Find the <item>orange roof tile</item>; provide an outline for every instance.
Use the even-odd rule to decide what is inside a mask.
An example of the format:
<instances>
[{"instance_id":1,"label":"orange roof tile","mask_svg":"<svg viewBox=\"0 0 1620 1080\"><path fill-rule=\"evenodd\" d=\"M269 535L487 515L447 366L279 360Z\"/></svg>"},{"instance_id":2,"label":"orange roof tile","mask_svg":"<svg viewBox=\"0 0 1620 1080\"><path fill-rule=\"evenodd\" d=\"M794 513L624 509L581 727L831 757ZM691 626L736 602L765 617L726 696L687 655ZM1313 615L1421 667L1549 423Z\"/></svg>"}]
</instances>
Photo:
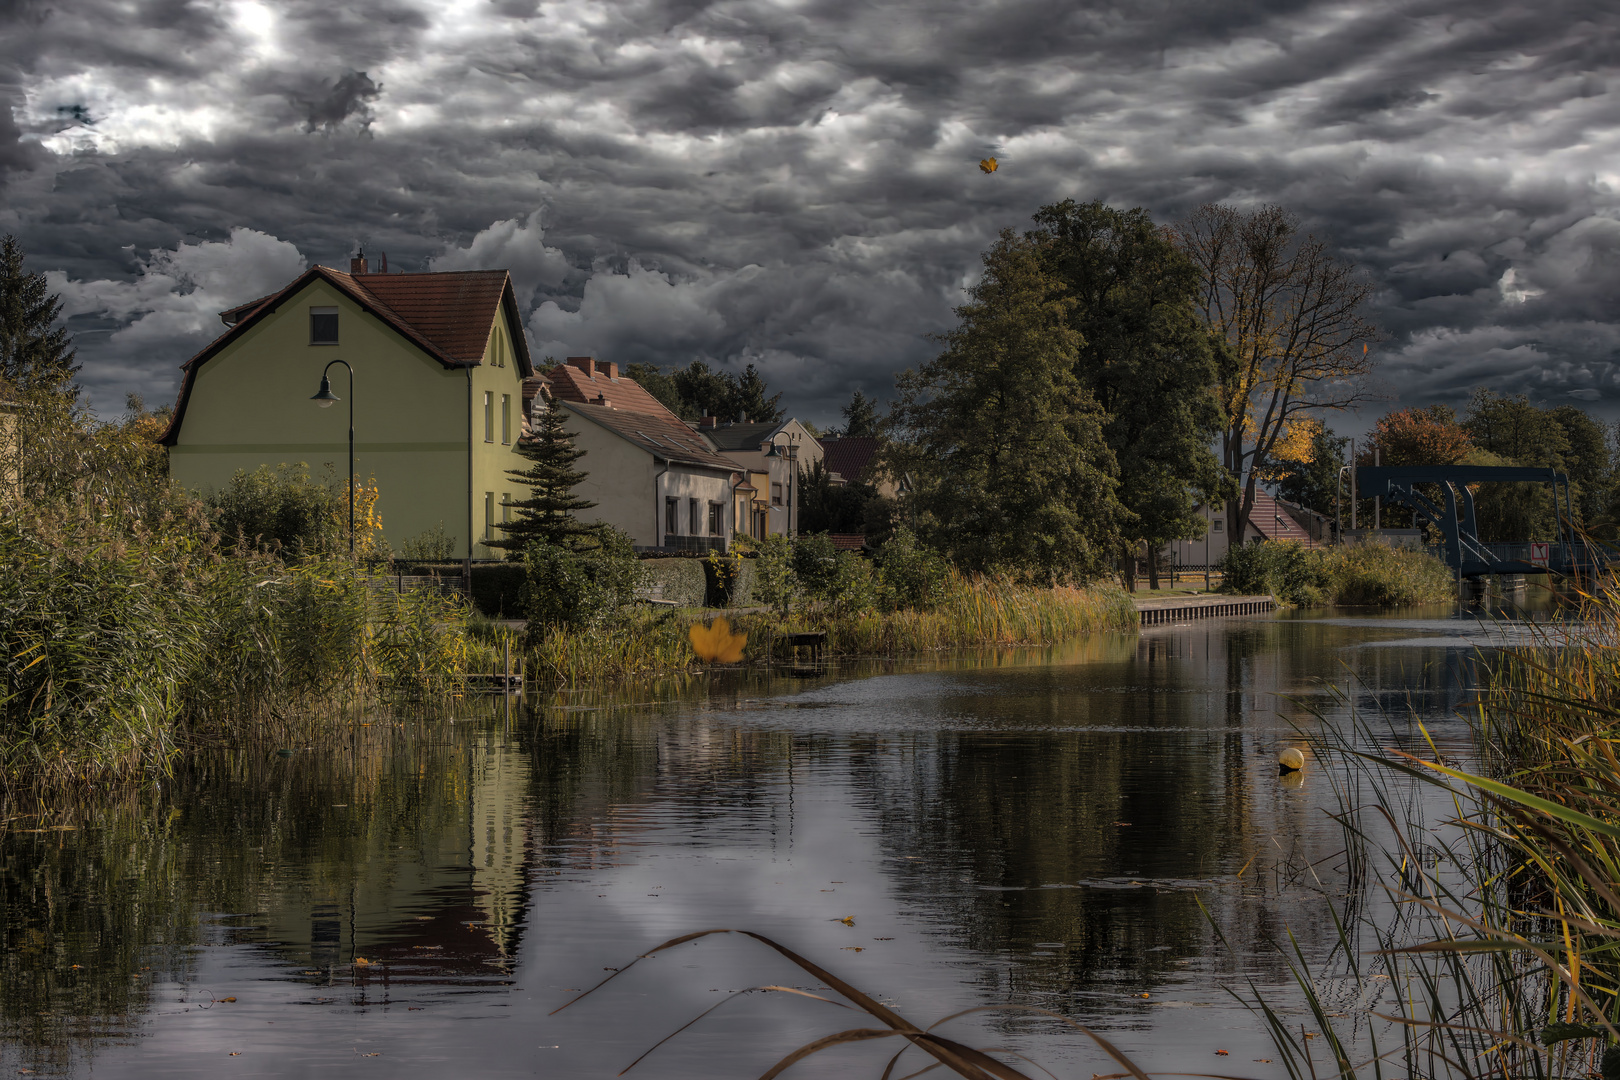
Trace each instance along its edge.
<instances>
[{"instance_id":1,"label":"orange roof tile","mask_svg":"<svg viewBox=\"0 0 1620 1080\"><path fill-rule=\"evenodd\" d=\"M544 373L552 380L552 394L565 402L596 403L599 398L605 398L614 409L655 415L681 422L667 407L632 379L622 375L615 378L600 369L589 375L573 364L560 364ZM608 369L616 371L616 365Z\"/></svg>"}]
</instances>

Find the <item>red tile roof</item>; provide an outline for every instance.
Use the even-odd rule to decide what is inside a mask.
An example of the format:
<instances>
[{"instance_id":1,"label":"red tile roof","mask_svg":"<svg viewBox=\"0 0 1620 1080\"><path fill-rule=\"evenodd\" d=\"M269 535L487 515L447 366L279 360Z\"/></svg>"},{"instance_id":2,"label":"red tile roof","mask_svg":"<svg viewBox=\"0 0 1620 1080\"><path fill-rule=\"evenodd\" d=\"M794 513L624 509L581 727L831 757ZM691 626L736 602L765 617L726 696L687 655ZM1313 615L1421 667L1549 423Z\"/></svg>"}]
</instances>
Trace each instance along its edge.
<instances>
[{"instance_id":1,"label":"red tile roof","mask_svg":"<svg viewBox=\"0 0 1620 1080\"><path fill-rule=\"evenodd\" d=\"M478 367L496 317L505 317L521 376L534 375L526 338L507 270L411 274L371 274L356 276L318 265L310 268L278 293L223 312L222 318L236 316L231 328L181 366L184 374L174 417L159 442L172 447L177 440L198 368L317 279L332 285L422 351L448 368Z\"/></svg>"},{"instance_id":2,"label":"red tile roof","mask_svg":"<svg viewBox=\"0 0 1620 1080\"><path fill-rule=\"evenodd\" d=\"M1275 541L1286 540L1295 541L1309 547L1317 546L1309 534L1285 509L1278 505L1273 496L1262 491L1257 491L1255 503L1249 517L1250 523L1262 533L1266 539Z\"/></svg>"},{"instance_id":3,"label":"red tile roof","mask_svg":"<svg viewBox=\"0 0 1620 1080\"><path fill-rule=\"evenodd\" d=\"M828 534L835 550L851 550L856 551L863 550L866 546L866 537L861 534Z\"/></svg>"},{"instance_id":4,"label":"red tile roof","mask_svg":"<svg viewBox=\"0 0 1620 1080\"><path fill-rule=\"evenodd\" d=\"M617 365L595 363L594 358L570 358L570 363L561 364L544 373L552 380L552 394L563 401L595 404L603 397L613 409L654 415L681 423L664 405L632 379L617 374ZM591 375L582 370L581 360L589 363Z\"/></svg>"},{"instance_id":5,"label":"red tile roof","mask_svg":"<svg viewBox=\"0 0 1620 1080\"><path fill-rule=\"evenodd\" d=\"M823 467L830 472L838 472L846 482L855 483L869 479L864 475L879 447L879 439L875 437L819 438L819 443L823 450Z\"/></svg>"}]
</instances>

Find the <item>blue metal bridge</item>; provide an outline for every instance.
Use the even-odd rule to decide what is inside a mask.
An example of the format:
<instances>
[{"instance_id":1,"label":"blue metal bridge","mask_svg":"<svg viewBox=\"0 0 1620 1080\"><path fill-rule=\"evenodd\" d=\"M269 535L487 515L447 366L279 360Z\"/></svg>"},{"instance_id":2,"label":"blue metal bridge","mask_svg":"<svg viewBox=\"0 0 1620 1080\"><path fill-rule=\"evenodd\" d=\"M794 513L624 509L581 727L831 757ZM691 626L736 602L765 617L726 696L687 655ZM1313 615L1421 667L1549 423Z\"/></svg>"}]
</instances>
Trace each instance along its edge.
<instances>
[{"instance_id":1,"label":"blue metal bridge","mask_svg":"<svg viewBox=\"0 0 1620 1080\"><path fill-rule=\"evenodd\" d=\"M1444 536L1440 557L1462 577L1535 573L1588 574L1608 564L1610 554L1587 540L1574 529L1570 490L1567 476L1550 468L1505 467L1456 465L1405 467L1381 466L1355 468L1357 494L1361 499L1376 497L1407 505L1436 525ZM1488 543L1479 540L1474 500L1469 485L1494 482L1535 482L1551 484L1557 513L1558 538L1548 542ZM1420 483L1437 487L1439 500L1417 487Z\"/></svg>"}]
</instances>

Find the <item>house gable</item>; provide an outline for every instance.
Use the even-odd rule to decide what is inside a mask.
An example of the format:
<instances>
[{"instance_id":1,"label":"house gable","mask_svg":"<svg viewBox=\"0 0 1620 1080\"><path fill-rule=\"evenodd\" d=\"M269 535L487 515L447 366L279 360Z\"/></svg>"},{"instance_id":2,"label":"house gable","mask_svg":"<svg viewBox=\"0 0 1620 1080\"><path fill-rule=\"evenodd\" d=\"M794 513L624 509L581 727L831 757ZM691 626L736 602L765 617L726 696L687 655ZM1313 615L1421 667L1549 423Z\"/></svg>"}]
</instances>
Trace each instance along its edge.
<instances>
[{"instance_id":1,"label":"house gable","mask_svg":"<svg viewBox=\"0 0 1620 1080\"><path fill-rule=\"evenodd\" d=\"M294 341L300 334L307 345L306 312L312 296L319 296L332 306L347 307L377 323L403 347L449 371L482 366L493 345L515 365L518 380L534 373L514 295L507 271L474 271L444 274L352 275L315 265L275 295L227 311L221 316L236 319L227 331L181 366L184 373L174 416L159 442L170 447L177 445L199 375L207 363L258 335L268 323L295 320Z\"/></svg>"}]
</instances>

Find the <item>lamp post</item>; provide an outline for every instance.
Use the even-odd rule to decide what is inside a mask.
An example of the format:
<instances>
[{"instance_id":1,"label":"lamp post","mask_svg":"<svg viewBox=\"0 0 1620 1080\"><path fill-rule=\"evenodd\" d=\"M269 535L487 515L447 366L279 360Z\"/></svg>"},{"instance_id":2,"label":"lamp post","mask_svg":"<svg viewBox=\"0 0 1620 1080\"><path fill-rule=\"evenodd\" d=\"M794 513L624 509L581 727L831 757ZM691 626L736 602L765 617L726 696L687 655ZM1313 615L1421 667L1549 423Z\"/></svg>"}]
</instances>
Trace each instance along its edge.
<instances>
[{"instance_id":1,"label":"lamp post","mask_svg":"<svg viewBox=\"0 0 1620 1080\"><path fill-rule=\"evenodd\" d=\"M352 367L342 359L334 359L328 363L323 371L319 391L310 398L321 408L328 408L340 399L332 393L328 373L332 365L341 364L348 370L350 386L348 440L349 538L349 551L352 559L355 545L354 477L354 375Z\"/></svg>"}]
</instances>

